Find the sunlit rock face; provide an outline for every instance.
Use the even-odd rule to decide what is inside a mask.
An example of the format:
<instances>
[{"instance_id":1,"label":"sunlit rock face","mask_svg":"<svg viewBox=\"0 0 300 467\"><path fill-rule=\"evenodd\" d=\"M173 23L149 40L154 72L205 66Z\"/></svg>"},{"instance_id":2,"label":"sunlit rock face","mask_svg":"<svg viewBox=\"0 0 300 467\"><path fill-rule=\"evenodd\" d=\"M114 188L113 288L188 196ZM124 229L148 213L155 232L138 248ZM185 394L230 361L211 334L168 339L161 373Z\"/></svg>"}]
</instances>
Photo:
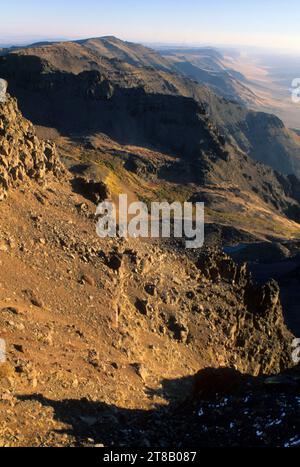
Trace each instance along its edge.
<instances>
[{"instance_id":1,"label":"sunlit rock face","mask_svg":"<svg viewBox=\"0 0 300 467\"><path fill-rule=\"evenodd\" d=\"M1 78L0 79L0 103L4 103L6 99L6 93L8 85L7 81Z\"/></svg>"},{"instance_id":2,"label":"sunlit rock face","mask_svg":"<svg viewBox=\"0 0 300 467\"><path fill-rule=\"evenodd\" d=\"M49 141L40 141L37 137L33 125L23 117L18 108L16 100L5 93L5 101L0 103L0 199L5 198L10 187L14 187L25 181L31 179L40 183L44 183L47 173L51 172L55 175L60 175L62 168L57 155L55 145Z\"/></svg>"}]
</instances>

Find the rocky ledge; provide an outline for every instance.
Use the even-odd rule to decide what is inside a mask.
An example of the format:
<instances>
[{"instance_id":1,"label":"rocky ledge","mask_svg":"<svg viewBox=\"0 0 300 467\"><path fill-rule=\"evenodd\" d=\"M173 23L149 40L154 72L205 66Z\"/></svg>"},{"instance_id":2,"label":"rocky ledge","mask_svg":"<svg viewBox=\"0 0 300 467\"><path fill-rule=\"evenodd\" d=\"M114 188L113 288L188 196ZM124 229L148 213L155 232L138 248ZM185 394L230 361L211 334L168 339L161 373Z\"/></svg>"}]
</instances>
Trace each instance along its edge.
<instances>
[{"instance_id":1,"label":"rocky ledge","mask_svg":"<svg viewBox=\"0 0 300 467\"><path fill-rule=\"evenodd\" d=\"M18 108L16 100L7 95L5 102L0 103L0 199L5 198L10 187L18 186L20 183L24 183L27 178L43 184L49 172L59 177L63 170L58 157L55 146L51 141L40 141L36 135L33 125L23 117Z\"/></svg>"}]
</instances>

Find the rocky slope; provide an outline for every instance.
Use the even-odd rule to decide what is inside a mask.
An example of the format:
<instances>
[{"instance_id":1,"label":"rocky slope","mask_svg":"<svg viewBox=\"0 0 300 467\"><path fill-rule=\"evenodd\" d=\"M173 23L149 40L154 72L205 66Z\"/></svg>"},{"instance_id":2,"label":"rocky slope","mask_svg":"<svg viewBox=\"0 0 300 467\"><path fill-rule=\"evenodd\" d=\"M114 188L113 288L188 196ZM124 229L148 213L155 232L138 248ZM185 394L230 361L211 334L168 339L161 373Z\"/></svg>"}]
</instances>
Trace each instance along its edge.
<instances>
[{"instance_id":1,"label":"rocky slope","mask_svg":"<svg viewBox=\"0 0 300 467\"><path fill-rule=\"evenodd\" d=\"M6 197L9 188L19 185L23 185L29 180L36 180L40 185L44 183L48 172L58 175L61 173L62 167L59 161L54 144L49 141L44 142L40 142L36 136L34 127L31 123L23 118L20 114L15 100L7 96L6 103L0 103L0 199Z\"/></svg>"},{"instance_id":2,"label":"rocky slope","mask_svg":"<svg viewBox=\"0 0 300 467\"><path fill-rule=\"evenodd\" d=\"M31 163L23 164L21 148L26 152L26 161L48 161L45 143L35 139L35 145L22 148L30 125L16 109L15 102L9 98L1 108L2 139L20 143L20 167L24 167L25 179L19 187L9 183L9 197L1 202L0 249L0 337L6 341L7 361L0 364L0 444L4 446L92 446L117 442L127 445L148 446L155 442L150 433L147 440L143 428L146 418L152 414L157 421L156 434L161 432L161 446L167 443L161 413L168 417L192 396L192 376L203 368L226 366L254 376L277 373L292 365L291 344L293 337L284 324L277 285L272 282L260 288L253 284L245 266L239 267L228 257L212 250L189 258L175 246L138 240L100 239L95 234L95 206L78 187L76 173L68 173L59 181L60 164L51 145L52 167L48 166L47 184L38 183L45 173L27 170ZM178 439L182 424L182 417L177 417L174 422Z\"/></svg>"}]
</instances>

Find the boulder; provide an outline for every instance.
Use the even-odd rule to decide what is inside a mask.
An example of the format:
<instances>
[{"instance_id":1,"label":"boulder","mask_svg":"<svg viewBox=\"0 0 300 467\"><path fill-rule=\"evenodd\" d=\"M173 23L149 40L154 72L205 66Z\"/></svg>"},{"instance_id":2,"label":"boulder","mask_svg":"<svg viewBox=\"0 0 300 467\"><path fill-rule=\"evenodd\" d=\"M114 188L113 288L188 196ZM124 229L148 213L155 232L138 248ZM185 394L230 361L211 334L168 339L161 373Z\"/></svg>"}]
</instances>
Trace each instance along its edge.
<instances>
[{"instance_id":1,"label":"boulder","mask_svg":"<svg viewBox=\"0 0 300 467\"><path fill-rule=\"evenodd\" d=\"M196 263L196 265L201 271L204 277L213 281L220 279L230 282L233 282L237 284L242 286L248 281L250 277L247 266L246 264L239 265L235 263L233 259L229 256L221 251L217 249L212 249L208 248L201 252Z\"/></svg>"},{"instance_id":2,"label":"boulder","mask_svg":"<svg viewBox=\"0 0 300 467\"><path fill-rule=\"evenodd\" d=\"M257 285L250 282L245 289L244 300L246 306L249 311L255 314L258 314L266 317L275 313L275 311L278 306L280 307L280 290L279 286L275 280L271 280L262 286Z\"/></svg>"}]
</instances>

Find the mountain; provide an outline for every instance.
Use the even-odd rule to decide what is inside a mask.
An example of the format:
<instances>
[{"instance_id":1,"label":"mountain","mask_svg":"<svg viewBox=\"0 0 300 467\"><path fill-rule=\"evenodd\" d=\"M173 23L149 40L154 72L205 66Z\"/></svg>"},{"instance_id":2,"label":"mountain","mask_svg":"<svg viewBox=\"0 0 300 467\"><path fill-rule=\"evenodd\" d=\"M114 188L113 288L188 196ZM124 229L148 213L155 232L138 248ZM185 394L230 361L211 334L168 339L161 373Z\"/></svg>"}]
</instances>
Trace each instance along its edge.
<instances>
[{"instance_id":1,"label":"mountain","mask_svg":"<svg viewBox=\"0 0 300 467\"><path fill-rule=\"evenodd\" d=\"M172 68L169 63L159 54L152 49L139 44L123 41L113 36L107 36L109 37L96 38L77 41L77 43L86 48L97 53L100 56L112 60L117 60L123 63L137 67L150 67L161 70L170 71Z\"/></svg>"},{"instance_id":2,"label":"mountain","mask_svg":"<svg viewBox=\"0 0 300 467\"><path fill-rule=\"evenodd\" d=\"M108 179L111 191L115 196L122 190L149 202L156 199L205 201L207 208L207 222L221 226L221 233L230 229L229 242L242 241L249 238L268 239L299 238L300 207L299 182L295 175L283 176L258 162L264 161L285 174L298 173L297 140L275 116L254 112L217 96L207 87L201 86L173 71L166 71L165 60L146 48L112 38L103 38L77 42L59 43L24 48L8 52L0 58L0 76L8 79L10 92L17 97L24 115L34 123L42 136L55 139L71 169L80 163L88 162L91 171L104 180ZM124 62L117 57L126 57Z\"/></svg>"},{"instance_id":3,"label":"mountain","mask_svg":"<svg viewBox=\"0 0 300 467\"><path fill-rule=\"evenodd\" d=\"M106 134L112 141L111 145L120 144L125 155L127 146L143 147L160 154L159 168L154 169L158 186L163 179L166 192L170 191L175 195L172 183L185 188L186 196L195 197L195 193L202 197L212 209L212 219L218 219L226 213L230 224L237 223L239 228L249 229L257 228L251 220L259 212L263 222L256 235L271 235L283 235L287 215L290 220L286 234L296 235L299 218L299 196L295 182L281 178L274 172L252 161L247 154L259 160L263 159L287 173L297 171L297 157L289 155L297 145L278 118L266 114L253 112L216 96L212 91L174 73L151 67L121 61L108 55L114 53L118 55L126 50L126 57L141 54L141 64L148 57L153 63L153 54L146 55L147 49L122 42L113 38L96 40L88 41L81 43L61 43L22 49L10 52L0 58L0 74L9 81L10 91L17 96L24 114L37 125L58 130L61 135L71 138L83 138ZM249 216L238 216L242 206ZM95 42L102 52L103 56L95 51ZM137 156L139 163L143 164L143 158ZM172 158L166 162L163 154ZM129 163L125 161L125 170Z\"/></svg>"},{"instance_id":4,"label":"mountain","mask_svg":"<svg viewBox=\"0 0 300 467\"><path fill-rule=\"evenodd\" d=\"M160 46L155 49L170 62L183 75L195 80L200 84L208 85L218 96L245 106L256 111L274 114L281 119L290 128L299 129L299 123L300 119L299 106L295 105L291 97L292 83L295 77L299 76L298 60L287 55L257 53L241 50L223 49L219 50L209 47L195 48L186 48L164 47Z\"/></svg>"},{"instance_id":5,"label":"mountain","mask_svg":"<svg viewBox=\"0 0 300 467\"><path fill-rule=\"evenodd\" d=\"M299 146L300 140L298 135L284 126L283 122L279 118L274 115L263 112L252 111L243 106L238 106L235 104L218 97L208 89L203 90L203 101L206 103L209 116L217 126L229 139L233 139L242 151L246 152L252 159L272 167L275 170L284 174L294 174L299 175Z\"/></svg>"},{"instance_id":6,"label":"mountain","mask_svg":"<svg viewBox=\"0 0 300 467\"><path fill-rule=\"evenodd\" d=\"M209 87L201 85L174 70L173 64L149 48L121 41L111 37L75 42L54 43L47 45L39 45L7 51L0 57L0 75L9 80L11 93L18 97L22 110L36 124L50 124L36 115L40 106L35 104L35 96L43 101L47 81L61 82L60 86L62 90L64 80L80 81L79 76L84 80L89 76L92 82L96 72L100 73L102 79L119 88L141 88L148 94L157 94L188 97L205 106L210 119L217 126L220 133L233 142L244 152L255 160L266 164L284 174L293 174L300 175L300 139L295 133L287 129L279 119L266 113L252 111L244 106L217 96ZM50 109L43 114L48 116L48 120L54 119ZM40 86L44 89L38 90Z\"/></svg>"},{"instance_id":7,"label":"mountain","mask_svg":"<svg viewBox=\"0 0 300 467\"><path fill-rule=\"evenodd\" d=\"M273 111L279 115L287 104L286 96L279 101L278 91L273 97L266 93L266 89L273 89L274 85L271 79L266 76L267 71L254 66L251 61L245 63L240 59L239 54L228 51L221 52L212 48L167 48L163 47L158 49L162 56L169 60L181 74L209 87L220 98L224 98L227 102L217 102L215 95L204 97L209 107L211 115L222 131L234 137L241 149L249 154L254 159L264 163L283 173L299 173L299 139L296 131L292 131L286 128L280 119L269 113ZM291 105L290 112L291 117L295 112ZM243 75L240 70L247 70L247 76ZM256 71L258 75L256 80L253 76ZM240 104L240 107L233 105L233 103ZM260 79L263 73L264 81ZM250 108L256 112L249 112ZM263 140L267 144L262 144Z\"/></svg>"},{"instance_id":8,"label":"mountain","mask_svg":"<svg viewBox=\"0 0 300 467\"><path fill-rule=\"evenodd\" d=\"M219 96L231 101L253 108L263 105L263 100L256 95L247 85L248 81L244 75L230 67L230 62L227 61L225 56L219 51L213 48L169 48L163 47L158 49L158 52L172 64L175 70L201 84L207 85Z\"/></svg>"}]
</instances>

